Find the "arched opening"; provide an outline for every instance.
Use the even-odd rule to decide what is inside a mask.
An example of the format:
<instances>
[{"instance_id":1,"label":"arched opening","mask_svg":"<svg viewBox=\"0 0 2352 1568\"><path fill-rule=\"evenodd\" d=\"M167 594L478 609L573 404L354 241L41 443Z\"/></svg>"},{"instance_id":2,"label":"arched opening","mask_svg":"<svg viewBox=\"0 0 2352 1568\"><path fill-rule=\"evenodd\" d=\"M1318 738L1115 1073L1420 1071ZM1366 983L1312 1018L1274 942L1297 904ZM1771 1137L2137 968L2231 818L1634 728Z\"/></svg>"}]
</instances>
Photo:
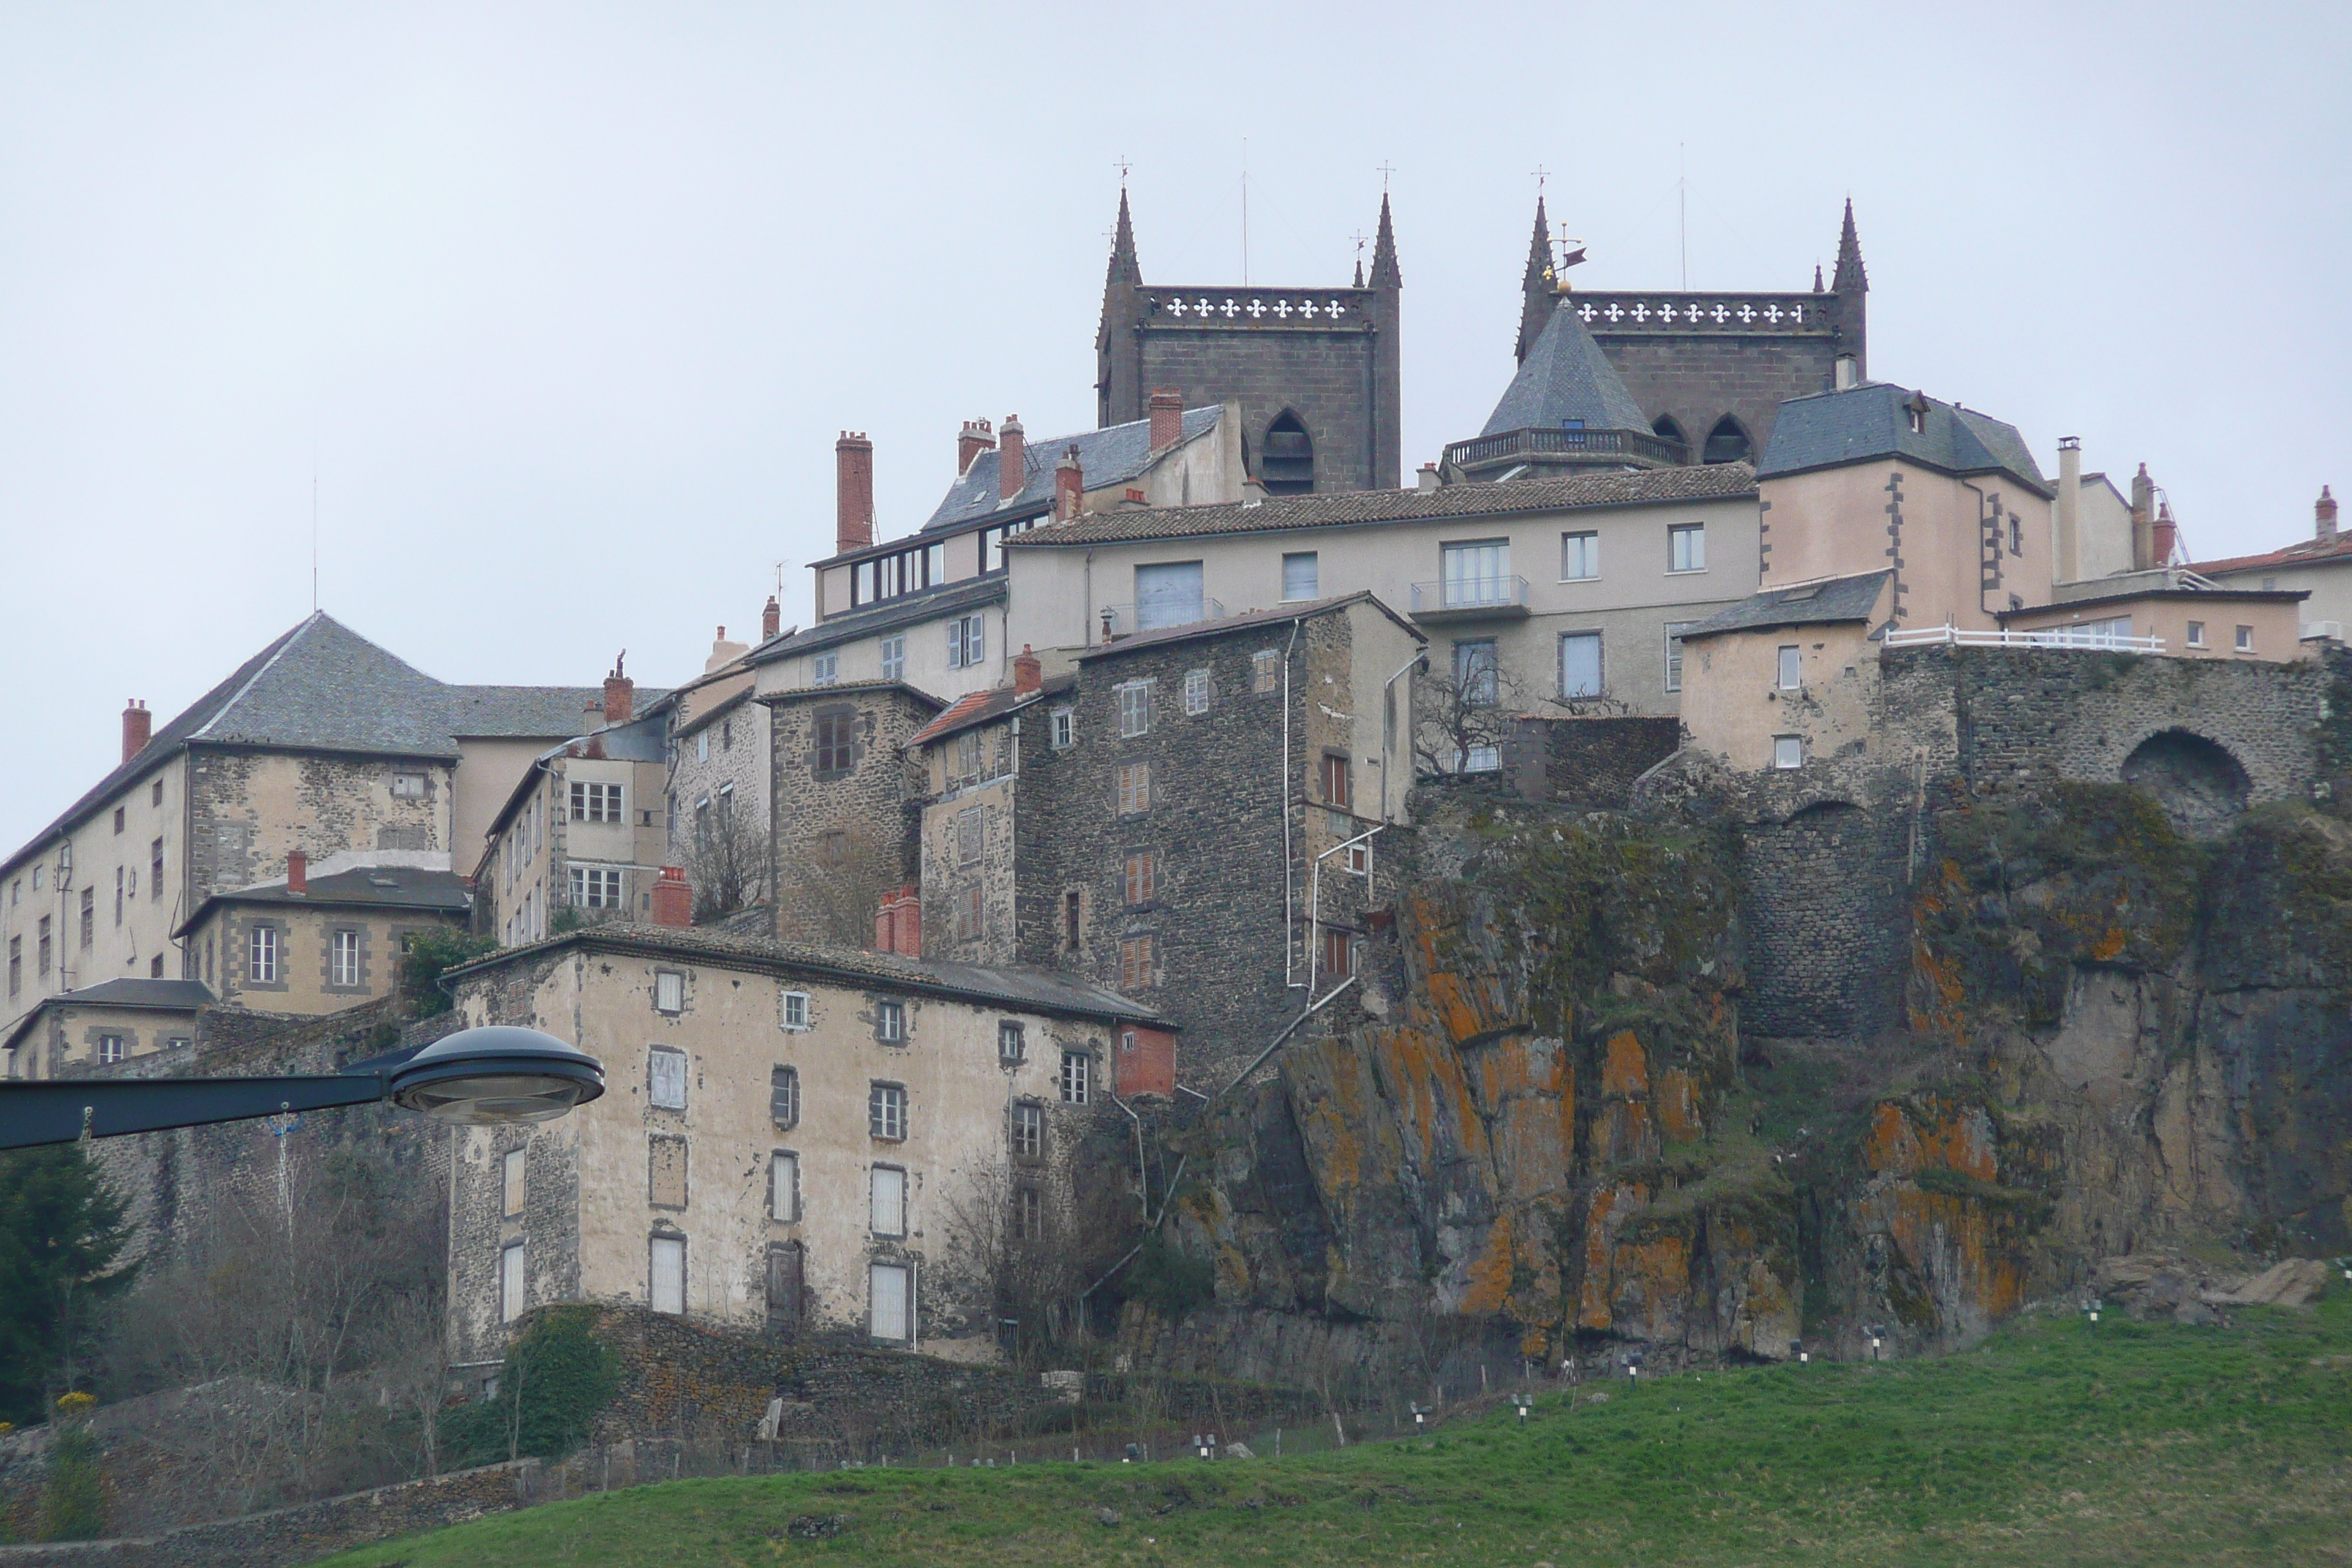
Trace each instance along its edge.
<instances>
[{"instance_id":1,"label":"arched opening","mask_svg":"<svg viewBox=\"0 0 2352 1568\"><path fill-rule=\"evenodd\" d=\"M1706 437L1702 459L1706 465L1751 460L1752 447L1747 433L1735 418L1727 415L1716 424Z\"/></svg>"},{"instance_id":2,"label":"arched opening","mask_svg":"<svg viewBox=\"0 0 2352 1568\"><path fill-rule=\"evenodd\" d=\"M2247 809L2252 785L2245 769L2226 749L2206 738L2182 729L2160 731L2141 742L2126 759L2120 771L2123 781L2151 795L2178 831L2193 838L2217 836Z\"/></svg>"},{"instance_id":3,"label":"arched opening","mask_svg":"<svg viewBox=\"0 0 2352 1568\"><path fill-rule=\"evenodd\" d=\"M1312 440L1301 418L1293 411L1286 408L1270 423L1262 444L1259 476L1269 494L1295 494L1310 492L1314 487L1314 464Z\"/></svg>"},{"instance_id":4,"label":"arched opening","mask_svg":"<svg viewBox=\"0 0 2352 1568\"><path fill-rule=\"evenodd\" d=\"M1688 438L1679 424L1670 416L1662 416L1653 423L1653 433L1661 439L1683 447L1687 454L1689 445Z\"/></svg>"}]
</instances>

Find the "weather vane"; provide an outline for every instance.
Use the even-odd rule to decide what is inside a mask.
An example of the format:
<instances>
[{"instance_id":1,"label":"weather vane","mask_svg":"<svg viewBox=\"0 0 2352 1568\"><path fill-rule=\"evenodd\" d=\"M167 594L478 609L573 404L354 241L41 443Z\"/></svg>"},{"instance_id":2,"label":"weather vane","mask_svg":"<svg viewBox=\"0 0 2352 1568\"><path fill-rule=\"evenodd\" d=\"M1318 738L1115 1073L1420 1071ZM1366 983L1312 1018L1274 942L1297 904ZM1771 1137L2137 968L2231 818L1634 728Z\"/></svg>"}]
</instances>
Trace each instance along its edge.
<instances>
[{"instance_id":1,"label":"weather vane","mask_svg":"<svg viewBox=\"0 0 2352 1568\"><path fill-rule=\"evenodd\" d=\"M1383 193L1388 192L1391 175L1395 172L1392 165L1385 162L1378 167L1378 172L1381 173L1383 177Z\"/></svg>"},{"instance_id":2,"label":"weather vane","mask_svg":"<svg viewBox=\"0 0 2352 1568\"><path fill-rule=\"evenodd\" d=\"M1120 158L1115 161L1113 165L1118 174L1122 189L1127 185L1129 173L1132 165L1129 159L1123 153Z\"/></svg>"}]
</instances>

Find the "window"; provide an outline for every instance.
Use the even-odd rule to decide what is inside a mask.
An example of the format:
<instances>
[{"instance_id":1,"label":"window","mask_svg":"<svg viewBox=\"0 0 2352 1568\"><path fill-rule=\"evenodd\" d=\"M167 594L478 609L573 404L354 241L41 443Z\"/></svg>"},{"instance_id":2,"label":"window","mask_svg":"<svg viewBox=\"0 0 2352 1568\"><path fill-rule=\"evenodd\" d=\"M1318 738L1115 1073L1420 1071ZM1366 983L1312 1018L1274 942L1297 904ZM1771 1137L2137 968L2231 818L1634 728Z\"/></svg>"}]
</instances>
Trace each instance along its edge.
<instances>
[{"instance_id":1,"label":"window","mask_svg":"<svg viewBox=\"0 0 2352 1568\"><path fill-rule=\"evenodd\" d=\"M124 832L126 824L126 807L117 806L112 813L112 832L118 836Z\"/></svg>"},{"instance_id":2,"label":"window","mask_svg":"<svg viewBox=\"0 0 2352 1568\"><path fill-rule=\"evenodd\" d=\"M1015 1188L1013 1194L1008 1223L1013 1239L1022 1241L1035 1241L1044 1239L1044 1208L1042 1194L1035 1187L1024 1186Z\"/></svg>"},{"instance_id":3,"label":"window","mask_svg":"<svg viewBox=\"0 0 2352 1568\"><path fill-rule=\"evenodd\" d=\"M1492 706L1498 700L1499 671L1496 644L1491 638L1454 643L1454 679L1463 703L1469 706Z\"/></svg>"},{"instance_id":4,"label":"window","mask_svg":"<svg viewBox=\"0 0 2352 1568\"><path fill-rule=\"evenodd\" d=\"M654 1311L677 1315L685 1312L686 1243L683 1237L656 1236L650 1241L650 1276L649 1304Z\"/></svg>"},{"instance_id":5,"label":"window","mask_svg":"<svg viewBox=\"0 0 2352 1568\"><path fill-rule=\"evenodd\" d=\"M1148 988L1153 984L1154 961L1154 939L1150 933L1123 938L1120 942L1119 983L1123 991Z\"/></svg>"},{"instance_id":6,"label":"window","mask_svg":"<svg viewBox=\"0 0 2352 1568\"><path fill-rule=\"evenodd\" d=\"M874 1140L902 1141L908 1136L908 1107L907 1091L902 1086L876 1082L869 1089L869 1134Z\"/></svg>"},{"instance_id":7,"label":"window","mask_svg":"<svg viewBox=\"0 0 2352 1568\"><path fill-rule=\"evenodd\" d=\"M709 754L709 736L707 729L696 734L697 762L708 762Z\"/></svg>"},{"instance_id":8,"label":"window","mask_svg":"<svg viewBox=\"0 0 2352 1568\"><path fill-rule=\"evenodd\" d=\"M112 918L114 926L119 929L122 925L126 886L126 873L124 868L119 866L115 868L114 882L113 910Z\"/></svg>"},{"instance_id":9,"label":"window","mask_svg":"<svg viewBox=\"0 0 2352 1568\"><path fill-rule=\"evenodd\" d=\"M514 1241L502 1247L499 1259L499 1321L503 1323L514 1321L526 1308L525 1247L521 1241Z\"/></svg>"},{"instance_id":10,"label":"window","mask_svg":"<svg viewBox=\"0 0 2352 1568\"><path fill-rule=\"evenodd\" d=\"M1672 525L1669 529L1669 572L1700 572L1706 569L1704 524Z\"/></svg>"},{"instance_id":11,"label":"window","mask_svg":"<svg viewBox=\"0 0 2352 1568\"><path fill-rule=\"evenodd\" d=\"M732 721L731 717L722 721L721 735L721 746L722 752L731 751L732 740Z\"/></svg>"},{"instance_id":12,"label":"window","mask_svg":"<svg viewBox=\"0 0 2352 1568\"><path fill-rule=\"evenodd\" d=\"M51 965L52 945L52 918L46 915L39 917L37 924L37 975L44 980L47 977Z\"/></svg>"},{"instance_id":13,"label":"window","mask_svg":"<svg viewBox=\"0 0 2352 1568\"><path fill-rule=\"evenodd\" d=\"M1064 943L1066 951L1076 952L1082 947L1083 897L1080 889L1066 889L1064 896Z\"/></svg>"},{"instance_id":14,"label":"window","mask_svg":"<svg viewBox=\"0 0 2352 1568\"><path fill-rule=\"evenodd\" d=\"M97 1060L102 1064L114 1064L124 1060L127 1054L124 1037L119 1034L101 1034L97 1040Z\"/></svg>"},{"instance_id":15,"label":"window","mask_svg":"<svg viewBox=\"0 0 2352 1568\"><path fill-rule=\"evenodd\" d=\"M853 766L856 716L855 712L835 711L817 714L814 724L814 770L820 778L838 776L848 773Z\"/></svg>"},{"instance_id":16,"label":"window","mask_svg":"<svg viewBox=\"0 0 2352 1568\"><path fill-rule=\"evenodd\" d=\"M1001 1020L999 1029L999 1058L1001 1065L1015 1065L1025 1059L1025 1035L1024 1024L1014 1020Z\"/></svg>"},{"instance_id":17,"label":"window","mask_svg":"<svg viewBox=\"0 0 2352 1568\"><path fill-rule=\"evenodd\" d=\"M391 794L394 799L422 799L425 794L425 779L424 774L412 773L395 773L391 779Z\"/></svg>"},{"instance_id":18,"label":"window","mask_svg":"<svg viewBox=\"0 0 2352 1568\"><path fill-rule=\"evenodd\" d=\"M882 639L880 645L882 679L889 680L904 679L905 673L905 637L901 635Z\"/></svg>"},{"instance_id":19,"label":"window","mask_svg":"<svg viewBox=\"0 0 2352 1568\"><path fill-rule=\"evenodd\" d=\"M1183 710L1188 716L1197 716L1205 712L1210 709L1212 690L1210 671L1204 668L1188 671L1184 679L1183 692Z\"/></svg>"},{"instance_id":20,"label":"window","mask_svg":"<svg viewBox=\"0 0 2352 1568\"><path fill-rule=\"evenodd\" d=\"M1124 868L1124 901L1129 905L1141 905L1156 899L1156 855L1149 850L1126 855Z\"/></svg>"},{"instance_id":21,"label":"window","mask_svg":"<svg viewBox=\"0 0 2352 1568\"><path fill-rule=\"evenodd\" d=\"M621 907L624 900L621 869L611 868L574 866L570 868L570 901L576 907L590 909L613 909Z\"/></svg>"},{"instance_id":22,"label":"window","mask_svg":"<svg viewBox=\"0 0 2352 1568\"><path fill-rule=\"evenodd\" d=\"M570 786L571 810L574 822L601 823L618 823L624 820L621 784L614 783L586 783L575 781Z\"/></svg>"},{"instance_id":23,"label":"window","mask_svg":"<svg viewBox=\"0 0 2352 1568\"><path fill-rule=\"evenodd\" d=\"M250 929L248 936L247 982L256 984L276 984L278 979L279 950L278 931L273 927L257 926Z\"/></svg>"},{"instance_id":24,"label":"window","mask_svg":"<svg viewBox=\"0 0 2352 1568\"><path fill-rule=\"evenodd\" d=\"M1664 626L1665 690L1677 693L1682 688L1684 647L1683 637L1696 622L1667 622Z\"/></svg>"},{"instance_id":25,"label":"window","mask_svg":"<svg viewBox=\"0 0 2352 1568\"><path fill-rule=\"evenodd\" d=\"M802 1219L798 1155L792 1152L779 1150L772 1152L768 1199L770 1217L776 1222L795 1223Z\"/></svg>"},{"instance_id":26,"label":"window","mask_svg":"<svg viewBox=\"0 0 2352 1568\"><path fill-rule=\"evenodd\" d=\"M1045 1111L1043 1104L1024 1101L1014 1104L1013 1123L1013 1152L1016 1158L1033 1160L1043 1158L1045 1151Z\"/></svg>"},{"instance_id":27,"label":"window","mask_svg":"<svg viewBox=\"0 0 2352 1568\"><path fill-rule=\"evenodd\" d=\"M825 652L814 656L812 663L812 684L815 686L831 686L838 681L838 652Z\"/></svg>"},{"instance_id":28,"label":"window","mask_svg":"<svg viewBox=\"0 0 2352 1568\"><path fill-rule=\"evenodd\" d=\"M2205 623L2192 620L2188 622L2186 637L2187 645L2191 647L2206 647Z\"/></svg>"},{"instance_id":29,"label":"window","mask_svg":"<svg viewBox=\"0 0 2352 1568\"><path fill-rule=\"evenodd\" d=\"M1345 756L1327 754L1322 760L1322 786L1325 802L1329 806L1342 810L1349 809L1352 803L1351 782L1351 760Z\"/></svg>"},{"instance_id":30,"label":"window","mask_svg":"<svg viewBox=\"0 0 2352 1568\"><path fill-rule=\"evenodd\" d=\"M1801 737L1793 735L1781 735L1773 738L1773 767L1778 770L1793 770L1801 768L1803 763L1803 742Z\"/></svg>"},{"instance_id":31,"label":"window","mask_svg":"<svg viewBox=\"0 0 2352 1568\"><path fill-rule=\"evenodd\" d=\"M2240 625L2235 627L2234 647L2236 652L2244 653L2254 652L2253 626L2246 625Z\"/></svg>"},{"instance_id":32,"label":"window","mask_svg":"<svg viewBox=\"0 0 2352 1568\"><path fill-rule=\"evenodd\" d=\"M1559 689L1562 698L1597 698L1603 694L1603 643L1601 632L1572 632L1562 635L1559 640Z\"/></svg>"},{"instance_id":33,"label":"window","mask_svg":"<svg viewBox=\"0 0 2352 1568\"><path fill-rule=\"evenodd\" d=\"M1924 400L1918 400L1906 405L1906 426L1909 432L1915 435L1925 435L1927 406Z\"/></svg>"},{"instance_id":34,"label":"window","mask_svg":"<svg viewBox=\"0 0 2352 1568\"><path fill-rule=\"evenodd\" d=\"M1315 552L1284 553L1282 557L1281 597L1284 602L1312 600L1318 597L1319 579L1318 556Z\"/></svg>"},{"instance_id":35,"label":"window","mask_svg":"<svg viewBox=\"0 0 2352 1568\"><path fill-rule=\"evenodd\" d=\"M1446 607L1473 606L1511 603L1514 586L1510 571L1508 541L1501 540L1442 544L1442 605Z\"/></svg>"},{"instance_id":36,"label":"window","mask_svg":"<svg viewBox=\"0 0 2352 1568\"><path fill-rule=\"evenodd\" d=\"M8 944L8 994L13 998L21 994L23 963L22 950L23 940L21 936L11 936Z\"/></svg>"},{"instance_id":37,"label":"window","mask_svg":"<svg viewBox=\"0 0 2352 1568\"><path fill-rule=\"evenodd\" d=\"M876 1037L884 1044L902 1044L907 1037L904 1003L894 999L882 999L876 1003Z\"/></svg>"},{"instance_id":38,"label":"window","mask_svg":"<svg viewBox=\"0 0 2352 1568\"><path fill-rule=\"evenodd\" d=\"M330 934L330 984L339 988L354 988L361 984L360 931L352 929L337 929Z\"/></svg>"},{"instance_id":39,"label":"window","mask_svg":"<svg viewBox=\"0 0 2352 1568\"><path fill-rule=\"evenodd\" d=\"M789 1031L799 1031L810 1028L810 997L808 994L795 991L782 992L780 1001L780 1022L782 1028Z\"/></svg>"},{"instance_id":40,"label":"window","mask_svg":"<svg viewBox=\"0 0 2352 1568\"><path fill-rule=\"evenodd\" d=\"M982 664L984 658L984 635L982 616L974 614L951 619L947 624L949 666L953 669Z\"/></svg>"},{"instance_id":41,"label":"window","mask_svg":"<svg viewBox=\"0 0 2352 1568\"><path fill-rule=\"evenodd\" d=\"M960 941L977 941L983 932L982 888L975 884L957 890L955 908L955 936Z\"/></svg>"},{"instance_id":42,"label":"window","mask_svg":"<svg viewBox=\"0 0 2352 1568\"><path fill-rule=\"evenodd\" d=\"M1279 656L1274 650L1261 650L1252 656L1253 691L1259 694L1271 693L1276 689Z\"/></svg>"},{"instance_id":43,"label":"window","mask_svg":"<svg viewBox=\"0 0 2352 1568\"><path fill-rule=\"evenodd\" d=\"M507 1152L502 1158L501 1179L501 1215L506 1217L518 1217L523 1213L526 1196L526 1149L518 1148Z\"/></svg>"},{"instance_id":44,"label":"window","mask_svg":"<svg viewBox=\"0 0 2352 1568\"><path fill-rule=\"evenodd\" d=\"M681 1110L686 1110L688 1087L687 1057L683 1051L668 1047L656 1047L650 1048L648 1077L650 1104L656 1109Z\"/></svg>"},{"instance_id":45,"label":"window","mask_svg":"<svg viewBox=\"0 0 2352 1568\"><path fill-rule=\"evenodd\" d=\"M949 783L954 784L977 782L982 773L982 736L979 731L972 730L955 736L949 756Z\"/></svg>"},{"instance_id":46,"label":"window","mask_svg":"<svg viewBox=\"0 0 2352 1568\"><path fill-rule=\"evenodd\" d=\"M1321 965L1324 973L1336 979L1354 974L1356 948L1351 932L1343 929L1326 926L1322 934Z\"/></svg>"},{"instance_id":47,"label":"window","mask_svg":"<svg viewBox=\"0 0 2352 1568\"><path fill-rule=\"evenodd\" d=\"M162 897L164 868L164 840L160 837L152 841L150 868L150 900L160 900Z\"/></svg>"},{"instance_id":48,"label":"window","mask_svg":"<svg viewBox=\"0 0 2352 1568\"><path fill-rule=\"evenodd\" d=\"M1598 531L1577 531L1563 533L1560 576L1563 581L1587 580L1600 577Z\"/></svg>"},{"instance_id":49,"label":"window","mask_svg":"<svg viewBox=\"0 0 2352 1568\"><path fill-rule=\"evenodd\" d=\"M1193 624L1204 618L1206 603L1202 562L1139 564L1135 569L1136 627L1143 631Z\"/></svg>"},{"instance_id":50,"label":"window","mask_svg":"<svg viewBox=\"0 0 2352 1568\"><path fill-rule=\"evenodd\" d=\"M798 1331L803 1317L803 1252L798 1242L771 1244L768 1253L766 1300L768 1329L771 1334L786 1335Z\"/></svg>"},{"instance_id":51,"label":"window","mask_svg":"<svg viewBox=\"0 0 2352 1568\"><path fill-rule=\"evenodd\" d=\"M2023 540L2021 518L2012 512L2009 520L2009 551L2012 556L2021 556L2023 552Z\"/></svg>"},{"instance_id":52,"label":"window","mask_svg":"<svg viewBox=\"0 0 2352 1568\"><path fill-rule=\"evenodd\" d=\"M1371 868L1371 846L1369 840L1349 844L1346 849L1342 868L1349 874L1370 876Z\"/></svg>"},{"instance_id":53,"label":"window","mask_svg":"<svg viewBox=\"0 0 2352 1568\"><path fill-rule=\"evenodd\" d=\"M781 1065L771 1069L771 1122L777 1128L787 1129L796 1126L801 1113L801 1092L797 1068Z\"/></svg>"},{"instance_id":54,"label":"window","mask_svg":"<svg viewBox=\"0 0 2352 1568\"><path fill-rule=\"evenodd\" d=\"M1782 645L1778 647L1777 672L1777 687L1782 690L1796 690L1801 687L1801 647L1797 645Z\"/></svg>"},{"instance_id":55,"label":"window","mask_svg":"<svg viewBox=\"0 0 2352 1568\"><path fill-rule=\"evenodd\" d=\"M1067 749L1074 744L1075 716L1073 709L1060 708L1053 710L1049 717L1049 738L1051 748L1055 750Z\"/></svg>"},{"instance_id":56,"label":"window","mask_svg":"<svg viewBox=\"0 0 2352 1568\"><path fill-rule=\"evenodd\" d=\"M151 787L151 806L161 807L163 801L163 780L159 777L152 781Z\"/></svg>"},{"instance_id":57,"label":"window","mask_svg":"<svg viewBox=\"0 0 2352 1568\"><path fill-rule=\"evenodd\" d=\"M982 858L984 816L982 807L974 806L960 811L955 818L954 830L958 864L961 866L976 865Z\"/></svg>"},{"instance_id":58,"label":"window","mask_svg":"<svg viewBox=\"0 0 2352 1568\"><path fill-rule=\"evenodd\" d=\"M187 1037L171 1037L164 1041L165 1049L175 1050L188 1048L192 1044L192 1039Z\"/></svg>"},{"instance_id":59,"label":"window","mask_svg":"<svg viewBox=\"0 0 2352 1568\"><path fill-rule=\"evenodd\" d=\"M79 945L88 950L94 943L95 888L85 887L81 891L79 905Z\"/></svg>"},{"instance_id":60,"label":"window","mask_svg":"<svg viewBox=\"0 0 2352 1568\"><path fill-rule=\"evenodd\" d=\"M1087 1103L1091 1072L1091 1057L1083 1051L1066 1051L1063 1054L1059 1083L1061 1099L1065 1103L1083 1104Z\"/></svg>"},{"instance_id":61,"label":"window","mask_svg":"<svg viewBox=\"0 0 2352 1568\"><path fill-rule=\"evenodd\" d=\"M1121 683L1115 689L1118 703L1121 737L1133 737L1148 734L1151 727L1151 701L1153 682L1149 679Z\"/></svg>"},{"instance_id":62,"label":"window","mask_svg":"<svg viewBox=\"0 0 2352 1568\"><path fill-rule=\"evenodd\" d=\"M904 1265L876 1263L869 1265L869 1333L877 1339L903 1343L911 1343L911 1269Z\"/></svg>"},{"instance_id":63,"label":"window","mask_svg":"<svg viewBox=\"0 0 2352 1568\"><path fill-rule=\"evenodd\" d=\"M1118 765L1116 773L1118 814L1123 816L1137 815L1149 811L1150 804L1150 765L1147 762Z\"/></svg>"},{"instance_id":64,"label":"window","mask_svg":"<svg viewBox=\"0 0 2352 1568\"><path fill-rule=\"evenodd\" d=\"M907 1173L899 1168L877 1165L870 1168L869 1211L869 1228L875 1236L887 1237L903 1237L907 1233L906 1215Z\"/></svg>"},{"instance_id":65,"label":"window","mask_svg":"<svg viewBox=\"0 0 2352 1568\"><path fill-rule=\"evenodd\" d=\"M151 957L149 973L151 978L163 978L164 960L161 953Z\"/></svg>"}]
</instances>

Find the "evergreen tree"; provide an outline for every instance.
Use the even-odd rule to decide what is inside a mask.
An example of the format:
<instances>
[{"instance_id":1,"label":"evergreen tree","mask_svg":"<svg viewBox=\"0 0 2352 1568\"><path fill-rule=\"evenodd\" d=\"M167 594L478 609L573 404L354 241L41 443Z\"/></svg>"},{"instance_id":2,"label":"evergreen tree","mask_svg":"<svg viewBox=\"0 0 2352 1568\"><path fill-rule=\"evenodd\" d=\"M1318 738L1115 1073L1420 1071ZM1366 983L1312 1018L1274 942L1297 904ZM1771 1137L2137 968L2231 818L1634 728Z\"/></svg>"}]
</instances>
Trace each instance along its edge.
<instances>
[{"instance_id":1,"label":"evergreen tree","mask_svg":"<svg viewBox=\"0 0 2352 1568\"><path fill-rule=\"evenodd\" d=\"M0 1417L24 1424L42 1420L54 1396L87 1381L87 1355L94 1342L99 1306L129 1288L136 1269L117 1263L129 1237L122 1201L105 1185L78 1143L0 1152Z\"/></svg>"}]
</instances>

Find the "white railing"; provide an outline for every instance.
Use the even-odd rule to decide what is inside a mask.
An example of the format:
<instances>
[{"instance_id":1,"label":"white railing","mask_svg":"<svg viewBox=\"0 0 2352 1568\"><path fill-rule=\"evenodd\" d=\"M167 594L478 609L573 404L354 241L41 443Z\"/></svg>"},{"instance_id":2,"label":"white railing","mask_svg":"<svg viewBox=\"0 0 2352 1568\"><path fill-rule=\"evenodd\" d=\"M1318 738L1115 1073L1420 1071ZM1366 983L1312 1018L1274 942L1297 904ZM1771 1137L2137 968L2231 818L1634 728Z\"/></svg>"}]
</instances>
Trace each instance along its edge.
<instances>
[{"instance_id":1,"label":"white railing","mask_svg":"<svg viewBox=\"0 0 2352 1568\"><path fill-rule=\"evenodd\" d=\"M1948 624L1937 626L1898 629L1885 634L1885 647L1946 646L2098 650L2162 653L2167 646L2163 637L2126 636L2087 627L2055 627L2027 631L1990 631L1962 629Z\"/></svg>"}]
</instances>

